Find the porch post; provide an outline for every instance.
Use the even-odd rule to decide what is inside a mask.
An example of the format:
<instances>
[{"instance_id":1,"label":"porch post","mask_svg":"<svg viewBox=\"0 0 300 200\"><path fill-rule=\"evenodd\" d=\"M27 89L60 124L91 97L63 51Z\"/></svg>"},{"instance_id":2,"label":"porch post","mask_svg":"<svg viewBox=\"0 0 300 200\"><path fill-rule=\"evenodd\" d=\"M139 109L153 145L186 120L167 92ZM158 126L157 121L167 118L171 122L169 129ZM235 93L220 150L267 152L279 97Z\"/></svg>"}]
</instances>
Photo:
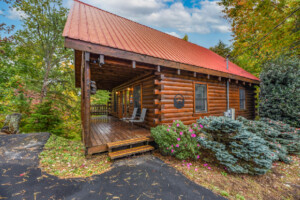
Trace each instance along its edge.
<instances>
[{"instance_id":1,"label":"porch post","mask_svg":"<svg viewBox=\"0 0 300 200\"><path fill-rule=\"evenodd\" d=\"M89 62L90 58L90 53L84 51L83 56L83 64L81 72L82 72L81 77L81 115L82 119L83 135L83 141L85 145L86 149L87 148L91 146L90 127L90 78L91 75L90 70L90 66Z\"/></svg>"},{"instance_id":2,"label":"porch post","mask_svg":"<svg viewBox=\"0 0 300 200\"><path fill-rule=\"evenodd\" d=\"M81 60L81 74L80 72L81 76L80 78L81 92L81 120L82 136L82 141L84 145L85 143L85 137L86 139L84 128L84 65L85 61L84 61L85 59L84 54L82 51Z\"/></svg>"}]
</instances>

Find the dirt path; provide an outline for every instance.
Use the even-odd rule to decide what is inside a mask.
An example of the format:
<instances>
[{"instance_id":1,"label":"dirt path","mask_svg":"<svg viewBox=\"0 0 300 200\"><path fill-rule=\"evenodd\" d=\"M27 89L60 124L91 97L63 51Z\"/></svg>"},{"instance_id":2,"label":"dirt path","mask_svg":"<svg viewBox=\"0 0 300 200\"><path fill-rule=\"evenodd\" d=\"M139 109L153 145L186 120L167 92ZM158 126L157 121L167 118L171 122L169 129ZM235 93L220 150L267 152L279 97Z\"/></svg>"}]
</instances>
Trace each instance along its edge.
<instances>
[{"instance_id":1,"label":"dirt path","mask_svg":"<svg viewBox=\"0 0 300 200\"><path fill-rule=\"evenodd\" d=\"M212 192L190 181L171 167L167 165L159 159L153 156L142 156L137 158L115 162L112 170L103 174L94 176L90 178L61 179L43 172L38 167L38 156L49 136L46 132L36 134L16 135L0 136L0 199L92 199L123 199L127 200L132 199L161 199L166 200L189 199L193 200L200 199L225 199L216 195Z\"/></svg>"}]
</instances>

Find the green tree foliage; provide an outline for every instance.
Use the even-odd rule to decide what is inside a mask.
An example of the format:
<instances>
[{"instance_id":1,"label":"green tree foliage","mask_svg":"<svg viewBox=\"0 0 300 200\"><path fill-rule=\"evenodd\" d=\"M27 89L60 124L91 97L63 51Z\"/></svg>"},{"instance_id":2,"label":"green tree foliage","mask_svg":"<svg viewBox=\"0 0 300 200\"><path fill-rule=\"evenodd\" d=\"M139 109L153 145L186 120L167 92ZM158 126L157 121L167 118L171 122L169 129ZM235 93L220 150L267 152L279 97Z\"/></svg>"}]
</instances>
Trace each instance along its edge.
<instances>
[{"instance_id":1,"label":"green tree foliage","mask_svg":"<svg viewBox=\"0 0 300 200\"><path fill-rule=\"evenodd\" d=\"M212 51L225 58L229 55L231 55L231 48L224 43L220 40L219 40L218 44L213 47L208 48Z\"/></svg>"},{"instance_id":2,"label":"green tree foliage","mask_svg":"<svg viewBox=\"0 0 300 200\"><path fill-rule=\"evenodd\" d=\"M168 126L166 125L160 125L154 128L151 128L151 134L155 141L158 145L162 153L165 154L172 155L179 159L185 159L190 158L195 159L199 158L199 146L196 139L196 131L197 127L189 127L184 125L181 121L177 120L172 123L173 124Z\"/></svg>"},{"instance_id":3,"label":"green tree foliage","mask_svg":"<svg viewBox=\"0 0 300 200\"><path fill-rule=\"evenodd\" d=\"M28 122L23 128L26 132L26 128L28 131L39 132L51 132L56 134L60 136L61 132L59 129L59 126L62 121L59 116L59 112L55 109L53 105L53 101L49 100L45 101L44 101L36 106L36 109L30 116L27 120Z\"/></svg>"},{"instance_id":4,"label":"green tree foliage","mask_svg":"<svg viewBox=\"0 0 300 200\"><path fill-rule=\"evenodd\" d=\"M61 75L57 69L64 63L67 64L72 56L72 51L64 48L64 39L62 36L62 32L66 21L68 10L62 6L62 1L58 0L45 0L41 1L31 0L22 0L13 2L13 7L25 14L25 16L22 21L23 23L23 28L14 35L17 46L18 54L21 58L20 62L23 62L26 66L28 70L38 70L40 73L35 73L39 81L36 82L36 86L40 87L41 94L40 98L42 99L47 96L48 89L51 85L63 82ZM34 69L29 69L28 60L30 57L31 63Z\"/></svg>"},{"instance_id":5,"label":"green tree foliage","mask_svg":"<svg viewBox=\"0 0 300 200\"><path fill-rule=\"evenodd\" d=\"M182 39L186 41L190 40L189 39L187 34L186 33Z\"/></svg>"},{"instance_id":6,"label":"green tree foliage","mask_svg":"<svg viewBox=\"0 0 300 200\"><path fill-rule=\"evenodd\" d=\"M91 96L91 100L92 104L105 104L105 105L107 104L109 100L109 96L110 92L106 90L97 90L96 94Z\"/></svg>"},{"instance_id":7,"label":"green tree foliage","mask_svg":"<svg viewBox=\"0 0 300 200\"><path fill-rule=\"evenodd\" d=\"M299 18L300 14L299 10L290 17L282 24L277 29L271 30L280 23L294 11L300 7L300 1L290 0L281 0L277 1L269 0L252 0L254 1L241 0L237 1L233 0L222 0L220 3L224 8L225 17L231 22L233 37L233 56L237 57L234 61L242 67L258 76L261 70L261 64L262 64L269 60L277 57L281 54L288 51L299 56L299 30L300 20ZM271 31L273 32L263 39L262 38Z\"/></svg>"},{"instance_id":8,"label":"green tree foliage","mask_svg":"<svg viewBox=\"0 0 300 200\"><path fill-rule=\"evenodd\" d=\"M285 56L280 57L267 63L263 66L263 70L260 76L261 81L260 88L260 95L259 116L269 118L275 120L283 121L295 127L300 127L300 64L300 59L296 57L292 58Z\"/></svg>"},{"instance_id":9,"label":"green tree foliage","mask_svg":"<svg viewBox=\"0 0 300 200\"><path fill-rule=\"evenodd\" d=\"M2 123L6 115L14 112L18 112L22 114L22 121L20 130L24 132L31 132L37 130L35 122L31 115L36 115L40 108L43 104L42 99L46 98L48 102L51 101L51 109L55 109L60 113L59 118L65 123L60 123L57 133L64 137L80 139L81 128L80 123L80 90L74 87L75 83L73 60L73 54L72 50L64 48L64 41L62 34L68 11L67 9L62 6L62 2L58 0L45 0L41 1L29 0L22 0L18 1L4 1L11 4L8 5L26 14L22 21L22 28L9 36L6 34L11 33L11 28L3 24L0 28L0 33L5 33L1 36L0 59L0 120ZM38 128L42 131L47 129ZM45 123L40 124L45 126Z\"/></svg>"},{"instance_id":10,"label":"green tree foliage","mask_svg":"<svg viewBox=\"0 0 300 200\"><path fill-rule=\"evenodd\" d=\"M243 128L243 124L241 122L224 117L207 117L198 120L198 124L204 125L202 130L205 134L204 138L199 136L198 141L203 149L205 149L210 156L214 156L222 165L226 166L227 170L231 172L237 173L258 174L265 174L271 167L273 161L278 159L275 153L272 152L267 145L267 142L262 138L244 129Z\"/></svg>"}]
</instances>

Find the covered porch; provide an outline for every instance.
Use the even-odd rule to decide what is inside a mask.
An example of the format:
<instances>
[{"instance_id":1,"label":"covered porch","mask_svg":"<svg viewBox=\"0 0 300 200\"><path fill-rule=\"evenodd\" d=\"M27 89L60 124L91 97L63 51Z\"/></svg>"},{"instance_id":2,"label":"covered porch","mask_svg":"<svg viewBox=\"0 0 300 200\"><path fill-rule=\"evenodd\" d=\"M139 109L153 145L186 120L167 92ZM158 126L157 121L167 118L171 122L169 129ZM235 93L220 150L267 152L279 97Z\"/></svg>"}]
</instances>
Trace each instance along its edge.
<instances>
[{"instance_id":1,"label":"covered porch","mask_svg":"<svg viewBox=\"0 0 300 200\"><path fill-rule=\"evenodd\" d=\"M102 152L109 151L109 144L115 144L119 142L126 141L131 141L136 139L149 138L149 141L151 141L151 137L150 130L136 125L132 125L121 120L116 117L112 116L92 116L91 119L90 126L91 146L88 150L87 154L91 154L97 152Z\"/></svg>"},{"instance_id":2,"label":"covered porch","mask_svg":"<svg viewBox=\"0 0 300 200\"><path fill-rule=\"evenodd\" d=\"M86 155L108 151L111 158L116 158L152 150L155 148L147 144L152 140L150 136L149 122L151 122L151 117L153 114L154 99L148 98L146 102L146 96L150 94L154 95L152 85L154 82L152 79L156 67L144 65L130 61L111 57L100 54L75 50L75 71L76 85L81 87L81 115L83 132L82 133L82 138L86 148ZM148 110L144 121L136 125L120 120L123 118L131 117L135 107L140 111L144 108ZM110 95L107 105L92 105L92 96L98 90L107 90ZM135 119L139 119L141 112L137 112ZM150 85L142 82L147 79ZM144 103L141 102L144 98ZM142 88L148 88L147 90Z\"/></svg>"}]
</instances>

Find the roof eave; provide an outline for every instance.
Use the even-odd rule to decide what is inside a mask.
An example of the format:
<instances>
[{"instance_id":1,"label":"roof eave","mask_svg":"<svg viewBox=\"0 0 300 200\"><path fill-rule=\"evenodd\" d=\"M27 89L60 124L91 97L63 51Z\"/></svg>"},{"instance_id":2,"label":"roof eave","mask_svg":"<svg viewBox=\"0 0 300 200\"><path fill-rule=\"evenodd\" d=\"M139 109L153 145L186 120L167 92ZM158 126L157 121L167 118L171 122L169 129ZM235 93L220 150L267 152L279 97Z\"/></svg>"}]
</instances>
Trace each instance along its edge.
<instances>
[{"instance_id":1,"label":"roof eave","mask_svg":"<svg viewBox=\"0 0 300 200\"><path fill-rule=\"evenodd\" d=\"M154 57L133 52L123 50L92 43L75 39L70 38L65 36L65 48L71 48L77 50L84 51L92 53L101 54L112 57L124 59L129 60L133 60L138 62L150 64L154 65L158 65L172 68L190 71L217 76L228 78L251 83L259 85L260 81L224 72L218 71L197 66L186 64Z\"/></svg>"}]
</instances>

